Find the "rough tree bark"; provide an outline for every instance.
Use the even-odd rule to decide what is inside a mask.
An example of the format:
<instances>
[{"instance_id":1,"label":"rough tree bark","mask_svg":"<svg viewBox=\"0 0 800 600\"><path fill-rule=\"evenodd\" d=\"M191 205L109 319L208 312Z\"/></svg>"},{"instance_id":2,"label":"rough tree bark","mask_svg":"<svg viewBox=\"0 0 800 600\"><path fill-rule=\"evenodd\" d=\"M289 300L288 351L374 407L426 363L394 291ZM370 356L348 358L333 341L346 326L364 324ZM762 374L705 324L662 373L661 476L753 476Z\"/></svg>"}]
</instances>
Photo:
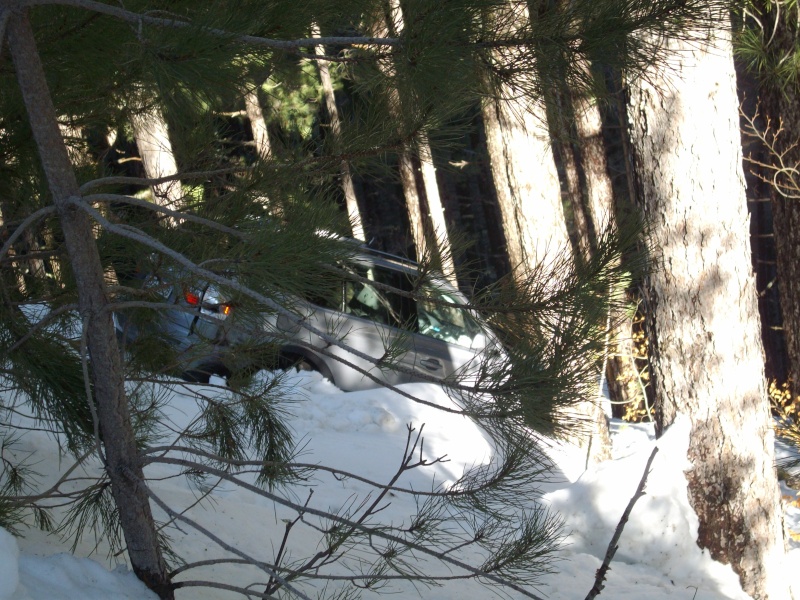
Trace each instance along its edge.
<instances>
[{"instance_id":1,"label":"rough tree bark","mask_svg":"<svg viewBox=\"0 0 800 600\"><path fill-rule=\"evenodd\" d=\"M682 414L691 421L687 476L689 500L699 519L698 544L719 561L730 564L739 576L745 591L757 599L784 599L790 596L781 572L783 549L780 500L774 464L774 440L765 388L763 355L754 278L751 266L732 51L729 37L720 31L711 36L706 30L691 40L666 40L664 67L655 67L631 86L628 110L639 186L639 197L650 231L655 263L644 285L650 347L650 362L655 388L659 433Z\"/></svg>"},{"instance_id":2,"label":"rough tree bark","mask_svg":"<svg viewBox=\"0 0 800 600\"><path fill-rule=\"evenodd\" d=\"M162 598L173 598L167 568L159 548L156 529L148 498L124 389L120 355L116 340L100 259L88 217L72 203L80 198L78 185L63 141L27 14L23 12L13 12L8 22L8 43L34 136L62 229L73 273L79 292L79 311L84 320L91 363L92 382L105 455L105 462L132 566L136 575Z\"/></svg>"},{"instance_id":3,"label":"rough tree bark","mask_svg":"<svg viewBox=\"0 0 800 600\"><path fill-rule=\"evenodd\" d=\"M540 104L525 106L522 99L514 101L496 98L485 100L482 109L491 170L497 192L509 258L513 269L538 264L548 256L569 247L569 241L560 200L560 187L547 129L544 107Z\"/></svg>"}]
</instances>

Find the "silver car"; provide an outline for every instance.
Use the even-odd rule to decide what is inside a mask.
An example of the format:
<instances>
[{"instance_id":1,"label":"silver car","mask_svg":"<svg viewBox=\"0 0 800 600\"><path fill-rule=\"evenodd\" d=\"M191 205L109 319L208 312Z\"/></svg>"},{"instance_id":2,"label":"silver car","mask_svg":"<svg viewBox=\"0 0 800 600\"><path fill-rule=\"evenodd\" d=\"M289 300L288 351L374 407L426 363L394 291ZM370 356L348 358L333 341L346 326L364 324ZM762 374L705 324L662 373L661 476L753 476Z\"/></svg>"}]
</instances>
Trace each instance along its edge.
<instances>
[{"instance_id":1,"label":"silver car","mask_svg":"<svg viewBox=\"0 0 800 600\"><path fill-rule=\"evenodd\" d=\"M434 278L420 286L417 263L362 247L353 260L341 267L342 276L333 294L323 299L286 299L291 313L265 313L254 321L252 317L237 319L237 307L222 298L213 284L192 288L166 284L151 275L145 285L160 286L176 309L165 311L155 326L160 336L180 352L182 373L187 379L204 380L211 374L227 374L239 368L274 367L268 364L253 364L252 356L244 350L264 345L278 348L278 366L318 371L341 389L349 391L424 380L447 383L476 371L484 351L499 351L499 344L492 333L468 307L466 298L443 279ZM117 313L114 320L121 339L134 342L139 334L137 326L122 313Z\"/></svg>"}]
</instances>

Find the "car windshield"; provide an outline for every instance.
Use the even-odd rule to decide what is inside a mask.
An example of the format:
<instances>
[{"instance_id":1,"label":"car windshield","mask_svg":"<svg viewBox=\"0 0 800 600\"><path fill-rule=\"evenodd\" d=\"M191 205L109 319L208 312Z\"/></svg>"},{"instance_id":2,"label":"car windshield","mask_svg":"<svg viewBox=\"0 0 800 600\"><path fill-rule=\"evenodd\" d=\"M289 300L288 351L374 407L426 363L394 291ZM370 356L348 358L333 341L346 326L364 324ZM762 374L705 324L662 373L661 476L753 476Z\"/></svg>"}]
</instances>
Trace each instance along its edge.
<instances>
[{"instance_id":1,"label":"car windshield","mask_svg":"<svg viewBox=\"0 0 800 600\"><path fill-rule=\"evenodd\" d=\"M456 292L441 285L424 285L416 300L411 297L414 276L403 271L376 265L360 263L347 267L356 278L344 282L341 309L345 313L369 319L389 326L406 328L441 341L470 348L479 348L485 345L485 330L464 304L463 298Z\"/></svg>"},{"instance_id":2,"label":"car windshield","mask_svg":"<svg viewBox=\"0 0 800 600\"><path fill-rule=\"evenodd\" d=\"M477 342L485 339L483 329L466 307L458 306L463 303L456 294L429 286L422 289L425 297L418 299L416 304L419 329L420 333L439 339L446 342L468 347L483 346Z\"/></svg>"}]
</instances>

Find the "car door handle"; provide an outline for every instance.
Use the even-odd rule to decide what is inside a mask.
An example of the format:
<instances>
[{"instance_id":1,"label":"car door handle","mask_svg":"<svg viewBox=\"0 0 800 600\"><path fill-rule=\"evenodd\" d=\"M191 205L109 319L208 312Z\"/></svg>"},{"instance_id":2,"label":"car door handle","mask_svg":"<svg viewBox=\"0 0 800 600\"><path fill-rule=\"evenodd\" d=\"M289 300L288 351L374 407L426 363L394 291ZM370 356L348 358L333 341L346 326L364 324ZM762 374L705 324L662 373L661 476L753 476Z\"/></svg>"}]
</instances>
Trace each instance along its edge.
<instances>
[{"instance_id":1,"label":"car door handle","mask_svg":"<svg viewBox=\"0 0 800 600\"><path fill-rule=\"evenodd\" d=\"M433 371L441 369L442 365L438 359L432 358L428 358L420 360L420 364L428 370Z\"/></svg>"}]
</instances>

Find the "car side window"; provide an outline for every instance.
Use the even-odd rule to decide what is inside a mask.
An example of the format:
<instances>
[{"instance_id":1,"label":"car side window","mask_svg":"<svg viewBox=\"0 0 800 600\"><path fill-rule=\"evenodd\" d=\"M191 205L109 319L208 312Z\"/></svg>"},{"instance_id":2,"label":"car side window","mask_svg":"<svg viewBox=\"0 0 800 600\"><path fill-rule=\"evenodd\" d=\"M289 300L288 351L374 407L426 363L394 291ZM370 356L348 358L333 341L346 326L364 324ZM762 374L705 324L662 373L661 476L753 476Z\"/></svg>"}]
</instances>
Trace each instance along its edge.
<instances>
[{"instance_id":1,"label":"car side window","mask_svg":"<svg viewBox=\"0 0 800 600\"><path fill-rule=\"evenodd\" d=\"M348 269L359 279L345 280L344 287L343 309L345 313L365 318L394 327L407 327L411 324L416 326L416 317L413 300L383 287L387 286L399 290L410 290L410 285L404 274L377 266L357 264Z\"/></svg>"},{"instance_id":2,"label":"car side window","mask_svg":"<svg viewBox=\"0 0 800 600\"><path fill-rule=\"evenodd\" d=\"M469 348L477 346L478 338L483 332L479 323L466 308L462 308L456 305L460 304L454 295L431 287L427 287L422 290L425 296L417 301L417 308L419 332L430 337Z\"/></svg>"}]
</instances>

